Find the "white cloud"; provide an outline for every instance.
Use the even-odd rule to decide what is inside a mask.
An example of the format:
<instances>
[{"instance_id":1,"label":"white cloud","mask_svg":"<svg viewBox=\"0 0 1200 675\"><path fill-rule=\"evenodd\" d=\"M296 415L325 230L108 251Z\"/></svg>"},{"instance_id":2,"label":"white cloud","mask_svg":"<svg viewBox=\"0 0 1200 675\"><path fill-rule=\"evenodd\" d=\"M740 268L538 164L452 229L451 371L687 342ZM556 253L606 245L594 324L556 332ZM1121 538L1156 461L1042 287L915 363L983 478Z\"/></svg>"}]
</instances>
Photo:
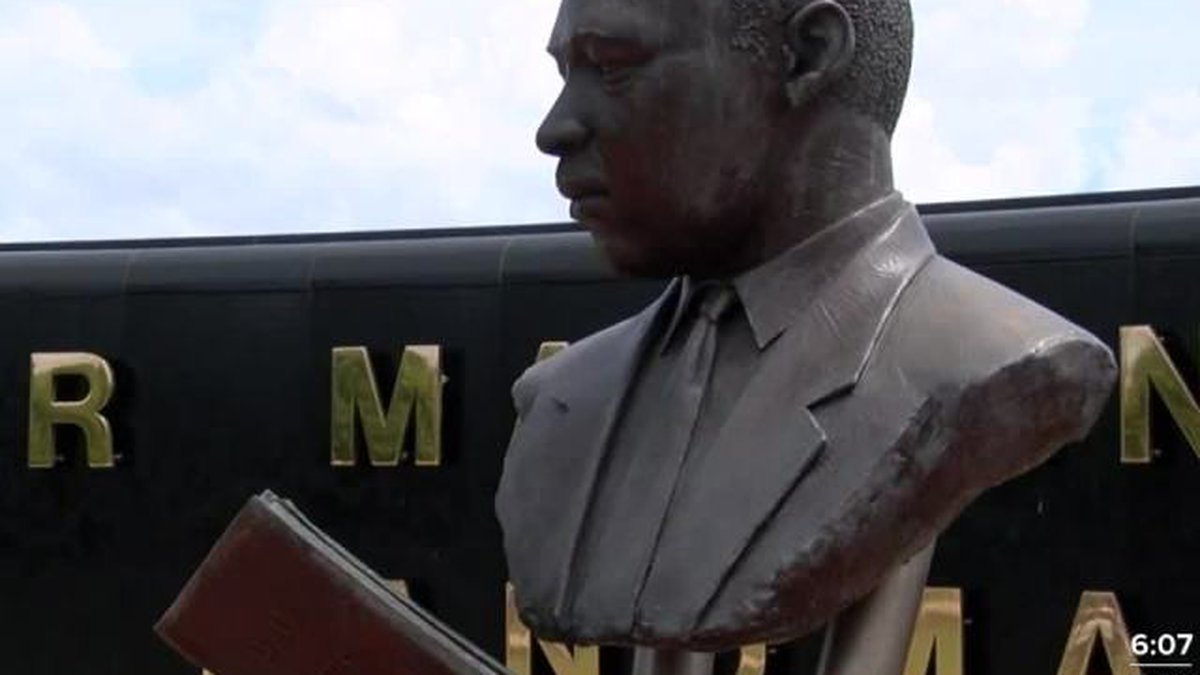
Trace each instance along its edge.
<instances>
[{"instance_id":1,"label":"white cloud","mask_svg":"<svg viewBox=\"0 0 1200 675\"><path fill-rule=\"evenodd\" d=\"M1029 70L1053 69L1065 65L1076 52L1080 35L1087 23L1091 8L1088 0L915 0L918 72L935 72L943 77L951 75L992 78L1009 74L1027 76Z\"/></svg>"},{"instance_id":2,"label":"white cloud","mask_svg":"<svg viewBox=\"0 0 1200 675\"><path fill-rule=\"evenodd\" d=\"M544 202L502 215L499 219L562 217L551 183L552 162L537 155L531 139L535 117L548 105L556 76L540 47L555 7L545 0L487 4L470 13L430 0L402 4L363 0L338 3L281 4L274 6L264 38L228 85L240 93L229 105L253 99L278 127L272 132L291 147L288 153L295 161L323 167L379 191L393 191L396 172L415 171L430 179L436 190L412 194L440 205L441 222L478 222L494 196L488 187L516 171L539 183ZM342 201L341 212L353 219L354 213Z\"/></svg>"},{"instance_id":3,"label":"white cloud","mask_svg":"<svg viewBox=\"0 0 1200 675\"><path fill-rule=\"evenodd\" d=\"M1078 191L1087 179L1084 134L1091 108L1088 98L1061 85L1070 71L1090 10L1087 0L1065 0L1049 3L1042 0L915 0L917 29L913 81L894 144L897 184L912 199L924 202L967 200Z\"/></svg>"},{"instance_id":4,"label":"white cloud","mask_svg":"<svg viewBox=\"0 0 1200 675\"><path fill-rule=\"evenodd\" d=\"M1076 191L1086 178L1083 139L1077 131L1083 127L1088 110L1085 101L1063 97L1030 103L1012 102L991 105L987 111L976 111L981 132L1003 130L993 137L981 159L968 162L940 133L936 109L929 99L915 92L908 102L906 115L894 142L897 184L910 198L923 202L940 202Z\"/></svg>"},{"instance_id":5,"label":"white cloud","mask_svg":"<svg viewBox=\"0 0 1200 675\"><path fill-rule=\"evenodd\" d=\"M181 235L205 231L254 231L362 228L563 218L563 206L553 190L551 161L538 156L532 142L533 121L554 93L556 76L541 47L555 7L541 0L487 6L465 14L429 0L404 4L346 0L338 3L279 2L267 8L262 33L245 53L214 71L201 88L162 96L143 92L126 72L93 77L102 43L78 12L54 10L58 24L46 22L47 10L35 6L19 18L24 41L0 42L31 64L47 64L45 33L29 35L29 26L51 26L92 56L65 61L49 81L29 76L29 69L0 71L0 88L21 93L21 105L0 113L0 125L19 129L21 141L0 148L0 189L12 198L0 203L0 238L24 237L36 225L59 237ZM431 27L456 27L454 34L430 32Z\"/></svg>"},{"instance_id":6,"label":"white cloud","mask_svg":"<svg viewBox=\"0 0 1200 675\"><path fill-rule=\"evenodd\" d=\"M1107 188L1116 189L1143 188L1195 184L1200 182L1200 87L1189 90L1156 94L1130 113L1124 121L1117 142L1117 151L1107 172Z\"/></svg>"},{"instance_id":7,"label":"white cloud","mask_svg":"<svg viewBox=\"0 0 1200 675\"><path fill-rule=\"evenodd\" d=\"M0 129L0 239L147 236L343 229L560 220L566 208L552 187L553 161L536 153L532 134L560 86L544 48L558 0L446 3L440 0L210 0L91 2L80 0L9 0L0 10ZM1177 84L1195 76L1156 51L1151 65L1133 63L1145 50L1124 48L1118 88L1110 86L1112 36L1125 36L1128 16L1086 0L915 0L918 37L913 92L896 138L897 184L918 202L1080 190L1088 184L1116 188L1196 181L1196 93ZM1170 93L1144 98L1132 72L1155 76L1145 89ZM1103 96L1080 85L1085 80L1109 86Z\"/></svg>"},{"instance_id":8,"label":"white cloud","mask_svg":"<svg viewBox=\"0 0 1200 675\"><path fill-rule=\"evenodd\" d=\"M1033 67L1052 67L1065 64L1075 51L1080 33L1085 26L1090 9L1088 0L1003 0L1002 9L1017 24L1026 30L1008 33L1009 37L1020 34L1020 40L1011 40L1023 56L1023 62ZM995 30L996 23L977 23L976 26L986 25Z\"/></svg>"},{"instance_id":9,"label":"white cloud","mask_svg":"<svg viewBox=\"0 0 1200 675\"><path fill-rule=\"evenodd\" d=\"M457 70L464 58L462 44L452 37L438 44L431 40L423 42L412 40L420 28L413 14L413 5L365 0L357 2L274 5L269 25L256 50L254 62L262 67L279 69L299 85L312 88L352 105L375 103L400 96L412 88L429 89L444 76Z\"/></svg>"},{"instance_id":10,"label":"white cloud","mask_svg":"<svg viewBox=\"0 0 1200 675\"><path fill-rule=\"evenodd\" d=\"M432 0L400 4L366 1L335 4L315 3L298 10L293 2L275 13L275 19L249 62L250 86L276 87L276 94L299 100L298 123L317 145L347 163L448 165L469 173L476 162L488 166L545 166L533 150L530 114L548 106L556 85L554 71L539 47L552 17L549 0L488 4L477 12L447 11ZM283 80L269 80L273 72L285 74ZM434 27L455 31L430 32Z\"/></svg>"},{"instance_id":11,"label":"white cloud","mask_svg":"<svg viewBox=\"0 0 1200 675\"><path fill-rule=\"evenodd\" d=\"M11 71L26 68L44 68L50 66L64 66L85 71L118 69L124 67L125 61L121 54L101 41L84 19L74 8L64 3L56 2L31 7L19 20L0 29L0 68Z\"/></svg>"}]
</instances>

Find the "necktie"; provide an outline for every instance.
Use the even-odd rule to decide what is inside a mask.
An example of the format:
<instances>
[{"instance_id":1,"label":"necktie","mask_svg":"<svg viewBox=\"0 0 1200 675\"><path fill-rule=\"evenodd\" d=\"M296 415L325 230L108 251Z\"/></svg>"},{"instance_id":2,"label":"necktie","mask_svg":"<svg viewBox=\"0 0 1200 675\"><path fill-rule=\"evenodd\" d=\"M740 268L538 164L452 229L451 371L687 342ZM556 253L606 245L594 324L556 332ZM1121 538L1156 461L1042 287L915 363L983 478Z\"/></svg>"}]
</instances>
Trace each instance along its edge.
<instances>
[{"instance_id":1,"label":"necktie","mask_svg":"<svg viewBox=\"0 0 1200 675\"><path fill-rule=\"evenodd\" d=\"M736 301L736 294L731 286L722 284L699 288L697 292L699 304L697 315L682 353L681 363L683 380L689 389L696 388L696 401L690 401L687 407L689 413L686 418L694 423L704 391L710 378L715 357L718 326L721 319L733 306Z\"/></svg>"},{"instance_id":2,"label":"necktie","mask_svg":"<svg viewBox=\"0 0 1200 675\"><path fill-rule=\"evenodd\" d=\"M664 422L661 427L661 444L658 449L662 461L670 467L670 491L660 503L659 520L635 598L640 596L653 564L653 554L666 522L672 500L680 479L715 361L719 323L737 301L735 290L727 284L714 284L698 288L690 304L699 303L686 341L662 392Z\"/></svg>"}]
</instances>

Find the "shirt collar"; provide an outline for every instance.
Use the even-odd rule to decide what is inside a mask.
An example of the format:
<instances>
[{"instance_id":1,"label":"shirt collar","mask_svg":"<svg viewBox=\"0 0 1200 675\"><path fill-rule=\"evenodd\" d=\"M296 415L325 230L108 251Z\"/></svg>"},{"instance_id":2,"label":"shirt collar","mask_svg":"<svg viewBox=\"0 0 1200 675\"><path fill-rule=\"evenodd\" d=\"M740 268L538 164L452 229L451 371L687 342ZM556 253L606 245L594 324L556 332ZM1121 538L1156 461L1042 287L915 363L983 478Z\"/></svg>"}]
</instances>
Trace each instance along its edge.
<instances>
[{"instance_id":1,"label":"shirt collar","mask_svg":"<svg viewBox=\"0 0 1200 675\"><path fill-rule=\"evenodd\" d=\"M758 348L764 349L790 326L829 281L871 241L884 232L903 212L907 204L898 191L862 208L804 240L772 259L733 278L732 283L748 320ZM707 284L685 276L680 284L674 311L662 343L665 348L671 341L693 302L696 292Z\"/></svg>"},{"instance_id":2,"label":"shirt collar","mask_svg":"<svg viewBox=\"0 0 1200 675\"><path fill-rule=\"evenodd\" d=\"M699 281L689 276L681 276L675 285L676 289L673 299L668 301L673 304L672 316L666 330L662 336L659 349L664 352L669 348L686 317L696 311L695 304L697 295L714 284L732 284L728 281L710 280ZM740 303L741 295L734 284L734 290Z\"/></svg>"}]
</instances>

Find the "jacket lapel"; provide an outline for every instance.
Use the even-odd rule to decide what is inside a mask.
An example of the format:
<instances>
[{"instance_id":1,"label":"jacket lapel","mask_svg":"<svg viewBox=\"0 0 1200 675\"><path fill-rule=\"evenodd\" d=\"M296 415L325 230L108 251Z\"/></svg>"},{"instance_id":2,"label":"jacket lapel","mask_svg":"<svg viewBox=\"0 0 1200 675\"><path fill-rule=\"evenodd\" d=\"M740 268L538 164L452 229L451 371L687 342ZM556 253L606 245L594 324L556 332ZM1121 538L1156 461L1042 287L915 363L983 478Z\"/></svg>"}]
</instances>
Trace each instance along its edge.
<instances>
[{"instance_id":1,"label":"jacket lapel","mask_svg":"<svg viewBox=\"0 0 1200 675\"><path fill-rule=\"evenodd\" d=\"M845 267L781 336L763 352L760 365L720 433L704 454L690 458L639 603L640 624L646 635L678 635L694 628L734 567L789 492L823 455L847 449L826 447L825 436L811 410L828 400L851 390L871 357L880 333L907 283L934 252L916 213L910 208Z\"/></svg>"},{"instance_id":2,"label":"jacket lapel","mask_svg":"<svg viewBox=\"0 0 1200 675\"><path fill-rule=\"evenodd\" d=\"M573 345L544 364L550 369L543 388L515 430L506 458L504 474L497 501L497 512L505 524L507 554L514 583L521 591L520 603L529 609L554 608L556 625L571 619L565 616L577 551L594 494L595 485L621 407L637 369L642 354L652 336L665 304L678 292L677 280L649 306L636 315Z\"/></svg>"}]
</instances>

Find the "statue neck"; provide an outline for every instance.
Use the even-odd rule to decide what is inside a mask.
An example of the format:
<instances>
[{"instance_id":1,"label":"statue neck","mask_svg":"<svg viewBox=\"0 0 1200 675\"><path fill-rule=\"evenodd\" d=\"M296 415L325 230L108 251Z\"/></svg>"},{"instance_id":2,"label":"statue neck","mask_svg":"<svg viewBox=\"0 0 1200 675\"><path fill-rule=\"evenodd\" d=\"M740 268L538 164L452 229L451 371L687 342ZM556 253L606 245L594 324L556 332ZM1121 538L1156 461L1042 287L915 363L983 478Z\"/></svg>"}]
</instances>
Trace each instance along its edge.
<instances>
[{"instance_id":1,"label":"statue neck","mask_svg":"<svg viewBox=\"0 0 1200 675\"><path fill-rule=\"evenodd\" d=\"M757 215L757 226L750 229L742 259L747 269L771 259L825 228L894 191L892 172L890 139L879 126L862 115L840 108L836 110L818 111L806 119L796 121L799 127L790 136L802 140L794 146L780 149L782 156L776 158L776 172L764 187L763 207Z\"/></svg>"}]
</instances>

